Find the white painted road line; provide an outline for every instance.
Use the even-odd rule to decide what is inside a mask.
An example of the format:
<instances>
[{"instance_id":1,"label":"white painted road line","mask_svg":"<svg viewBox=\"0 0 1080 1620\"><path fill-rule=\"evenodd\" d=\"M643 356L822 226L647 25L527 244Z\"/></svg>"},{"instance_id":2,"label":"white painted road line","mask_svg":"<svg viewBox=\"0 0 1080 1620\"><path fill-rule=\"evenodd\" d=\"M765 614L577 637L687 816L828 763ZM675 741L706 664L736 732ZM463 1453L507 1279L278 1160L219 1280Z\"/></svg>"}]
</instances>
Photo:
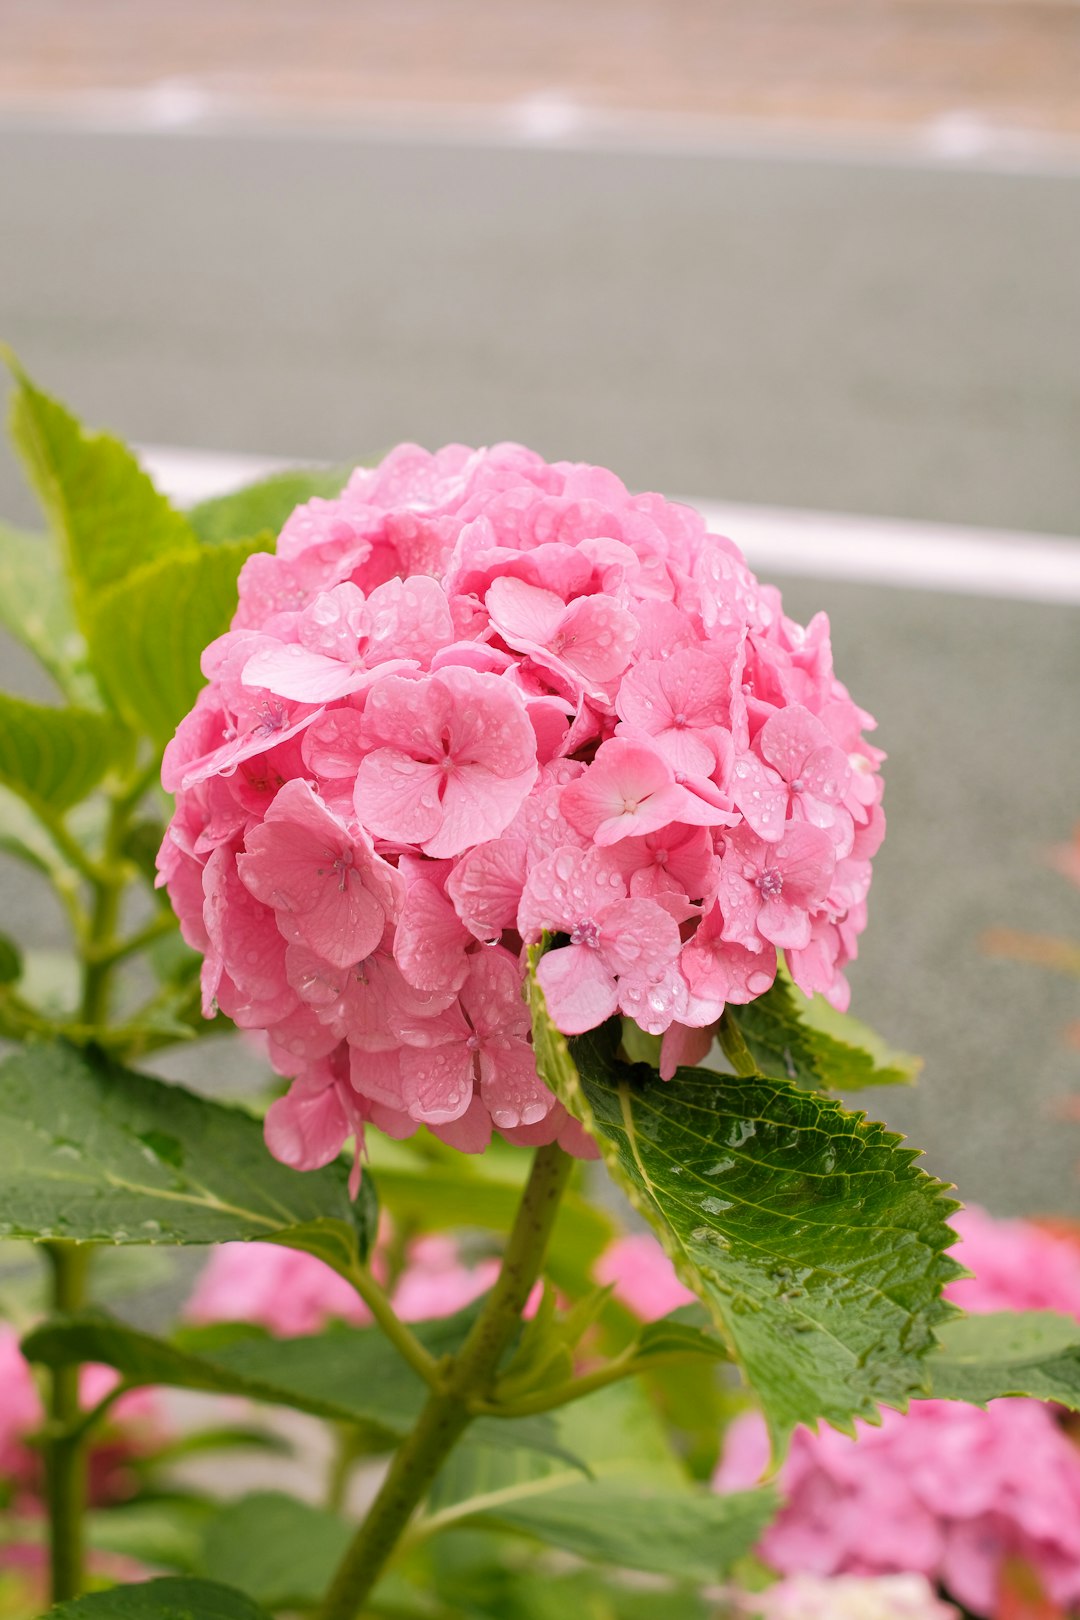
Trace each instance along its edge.
<instances>
[{"instance_id":1,"label":"white painted road line","mask_svg":"<svg viewBox=\"0 0 1080 1620\"><path fill-rule=\"evenodd\" d=\"M1080 539L969 528L682 498L702 512L711 530L731 536L759 573L844 580L848 582L1058 604L1080 604ZM244 484L299 464L272 457L143 445L139 457L156 482L177 504L188 505L241 488Z\"/></svg>"}]
</instances>

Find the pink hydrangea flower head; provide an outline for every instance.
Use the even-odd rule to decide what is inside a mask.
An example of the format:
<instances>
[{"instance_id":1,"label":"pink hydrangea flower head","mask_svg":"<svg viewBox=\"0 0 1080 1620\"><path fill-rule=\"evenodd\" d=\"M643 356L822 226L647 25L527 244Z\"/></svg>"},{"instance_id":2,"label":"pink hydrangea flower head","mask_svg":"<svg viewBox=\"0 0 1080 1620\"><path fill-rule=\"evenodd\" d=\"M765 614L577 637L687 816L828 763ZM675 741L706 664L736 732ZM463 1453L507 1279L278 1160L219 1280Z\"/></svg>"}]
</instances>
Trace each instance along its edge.
<instances>
[{"instance_id":1,"label":"pink hydrangea flower head","mask_svg":"<svg viewBox=\"0 0 1080 1620\"><path fill-rule=\"evenodd\" d=\"M307 501L285 523L275 551L245 563L233 626L203 653L206 686L166 751L162 780L177 802L158 865L187 941L204 955L204 1006L267 1036L271 1062L293 1085L268 1113L271 1150L297 1168L326 1163L370 1125L399 1137L423 1125L463 1151L482 1151L495 1129L513 1141L587 1143L537 1076L524 1002L524 944L554 935L540 974L553 1016L566 1034L582 1033L618 1012L664 1038L664 1073L683 1055L700 1056L725 1005L765 993L782 954L799 985L845 1003L845 971L865 922L870 863L882 836L880 754L863 736L872 723L835 677L825 616L804 629L785 615L777 591L758 583L731 540L709 533L700 514L655 495L634 495L608 470L545 460L519 445L396 448L378 467L357 470L336 499Z\"/></svg>"},{"instance_id":2,"label":"pink hydrangea flower head","mask_svg":"<svg viewBox=\"0 0 1080 1620\"><path fill-rule=\"evenodd\" d=\"M786 1504L761 1541L759 1552L785 1576L879 1576L917 1572L975 1615L995 1615L1011 1565L1026 1566L1049 1600L1070 1613L1080 1602L1080 1452L1054 1408L1027 1398L996 1399L984 1410L949 1401L915 1401L906 1415L885 1411L880 1427L858 1422L856 1440L826 1428L816 1435L797 1429L778 1482ZM953 1252L976 1271L976 1278L950 1284L950 1296L974 1310L1049 1308L1076 1313L1076 1259L1069 1246L1028 1222L996 1222L982 1211L969 1210L954 1218L965 1233ZM730 1426L715 1483L721 1491L740 1488L760 1478L768 1463L768 1438L759 1413L744 1413ZM1045 1259L1051 1269L1039 1277Z\"/></svg>"}]
</instances>

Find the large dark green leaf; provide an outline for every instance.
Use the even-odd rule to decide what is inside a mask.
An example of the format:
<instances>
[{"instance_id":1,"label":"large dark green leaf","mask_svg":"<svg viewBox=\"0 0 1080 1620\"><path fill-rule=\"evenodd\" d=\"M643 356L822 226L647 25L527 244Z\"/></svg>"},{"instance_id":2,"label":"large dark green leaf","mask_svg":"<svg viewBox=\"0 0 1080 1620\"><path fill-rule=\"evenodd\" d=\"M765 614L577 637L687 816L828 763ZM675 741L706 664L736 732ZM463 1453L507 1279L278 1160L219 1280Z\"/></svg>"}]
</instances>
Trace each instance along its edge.
<instances>
[{"instance_id":1,"label":"large dark green leaf","mask_svg":"<svg viewBox=\"0 0 1080 1620\"><path fill-rule=\"evenodd\" d=\"M15 387L11 417L12 436L63 549L66 569L72 581L76 610L85 627L85 608L92 595L149 561L179 552L197 552L200 543L184 517L161 495L125 445L108 435L87 432L67 409L38 389L12 359Z\"/></svg>"},{"instance_id":2,"label":"large dark green leaf","mask_svg":"<svg viewBox=\"0 0 1080 1620\"><path fill-rule=\"evenodd\" d=\"M0 624L16 639L30 650L54 679L71 702L93 703L96 689L87 671L85 642L77 629L72 602L56 543L52 535L21 532L0 523Z\"/></svg>"},{"instance_id":3,"label":"large dark green leaf","mask_svg":"<svg viewBox=\"0 0 1080 1620\"><path fill-rule=\"evenodd\" d=\"M761 1074L787 1079L807 1089L854 1090L883 1085L912 1083L922 1066L919 1059L890 1049L873 1031L850 1016L836 1012L819 998L809 1000L784 980L779 978L770 990L745 1006L728 1006L726 1017L736 1025Z\"/></svg>"},{"instance_id":4,"label":"large dark green leaf","mask_svg":"<svg viewBox=\"0 0 1080 1620\"><path fill-rule=\"evenodd\" d=\"M129 733L107 716L89 710L43 706L0 693L0 781L31 805L61 812L85 798L113 766L125 760L133 743Z\"/></svg>"},{"instance_id":5,"label":"large dark green leaf","mask_svg":"<svg viewBox=\"0 0 1080 1620\"><path fill-rule=\"evenodd\" d=\"M279 1492L258 1492L225 1505L206 1528L199 1569L209 1578L239 1588L271 1610L311 1607L323 1596L355 1530L337 1515Z\"/></svg>"},{"instance_id":6,"label":"large dark green leaf","mask_svg":"<svg viewBox=\"0 0 1080 1620\"><path fill-rule=\"evenodd\" d=\"M534 1035L541 1072L590 1132L614 1177L653 1225L685 1281L707 1302L763 1405L777 1453L795 1426L824 1420L848 1430L856 1416L873 1417L878 1403L900 1406L929 1387L925 1358L935 1327L953 1311L940 1299L943 1284L960 1271L945 1251L954 1239L945 1221L954 1206L944 1187L913 1165L916 1156L896 1135L827 1099L766 1075L744 1078L687 1068L665 1084L650 1070L618 1064L608 1031L568 1044L551 1023L534 975L531 986Z\"/></svg>"},{"instance_id":7,"label":"large dark green leaf","mask_svg":"<svg viewBox=\"0 0 1080 1620\"><path fill-rule=\"evenodd\" d=\"M232 493L201 502L187 512L188 520L201 541L213 545L267 531L276 536L295 507L315 497L331 498L339 495L352 470L343 468L299 468L285 470Z\"/></svg>"},{"instance_id":8,"label":"large dark green leaf","mask_svg":"<svg viewBox=\"0 0 1080 1620\"><path fill-rule=\"evenodd\" d=\"M27 1047L0 1064L0 1237L58 1238L106 1244L204 1244L261 1237L311 1251L347 1275L374 1235L374 1208L370 1189L355 1209L349 1199L344 1165L301 1174L276 1162L265 1147L261 1125L252 1116L58 1043Z\"/></svg>"},{"instance_id":9,"label":"large dark green leaf","mask_svg":"<svg viewBox=\"0 0 1080 1620\"><path fill-rule=\"evenodd\" d=\"M945 1324L939 1331L940 1348L927 1358L933 1396L981 1405L1002 1396L1029 1396L1080 1411L1080 1325L1072 1318L1048 1311L1020 1313L1006 1312L965 1316Z\"/></svg>"},{"instance_id":10,"label":"large dark green leaf","mask_svg":"<svg viewBox=\"0 0 1080 1620\"><path fill-rule=\"evenodd\" d=\"M204 648L227 629L237 604L237 579L244 562L255 552L269 548L269 535L165 556L137 568L99 594L89 612L88 634L94 666L117 712L135 728L149 733L159 744L168 741L181 718L189 711L203 683L199 661Z\"/></svg>"},{"instance_id":11,"label":"large dark green leaf","mask_svg":"<svg viewBox=\"0 0 1080 1620\"><path fill-rule=\"evenodd\" d=\"M138 1331L99 1311L49 1319L31 1331L22 1344L28 1359L52 1367L91 1362L112 1366L131 1385L158 1385L230 1394L301 1410L323 1418L361 1425L371 1445L391 1447L413 1426L428 1393L425 1385L377 1329L335 1325L316 1336L279 1339L244 1323L187 1331L172 1342ZM575 1455L565 1447L553 1419L543 1417L505 1421L485 1418L469 1431L474 1443L506 1448L519 1446L557 1459L562 1467L582 1468ZM475 1309L414 1326L421 1343L437 1358L457 1351L474 1319Z\"/></svg>"}]
</instances>

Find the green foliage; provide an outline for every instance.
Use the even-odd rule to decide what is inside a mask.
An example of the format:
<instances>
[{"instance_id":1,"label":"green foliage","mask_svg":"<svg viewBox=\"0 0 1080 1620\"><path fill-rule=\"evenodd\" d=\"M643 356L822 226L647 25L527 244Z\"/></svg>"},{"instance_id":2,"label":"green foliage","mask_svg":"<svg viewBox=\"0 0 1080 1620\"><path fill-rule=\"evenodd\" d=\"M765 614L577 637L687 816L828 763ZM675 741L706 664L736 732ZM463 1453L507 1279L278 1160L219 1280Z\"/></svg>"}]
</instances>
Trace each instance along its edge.
<instances>
[{"instance_id":1,"label":"green foliage","mask_svg":"<svg viewBox=\"0 0 1080 1620\"><path fill-rule=\"evenodd\" d=\"M134 569L171 554L197 551L199 543L187 520L161 495L125 445L108 435L87 432L70 412L35 386L12 358L8 357L15 383L11 414L11 434L62 547L67 574L72 583L77 614L85 629L87 604L98 591L125 578Z\"/></svg>"},{"instance_id":2,"label":"green foliage","mask_svg":"<svg viewBox=\"0 0 1080 1620\"><path fill-rule=\"evenodd\" d=\"M108 716L84 709L47 707L0 693L0 781L37 810L61 812L84 799L110 771L131 755L132 737Z\"/></svg>"},{"instance_id":3,"label":"green foliage","mask_svg":"<svg viewBox=\"0 0 1080 1620\"><path fill-rule=\"evenodd\" d=\"M245 1595L228 1587L202 1580L171 1576L90 1594L50 1609L49 1620L269 1620L266 1612Z\"/></svg>"},{"instance_id":4,"label":"green foliage","mask_svg":"<svg viewBox=\"0 0 1080 1620\"><path fill-rule=\"evenodd\" d=\"M135 569L100 593L88 611L88 632L94 666L115 709L135 730L146 733L159 747L165 744L191 707L203 683L199 661L204 648L227 629L236 607L238 573L249 556L270 546L269 535L166 556Z\"/></svg>"},{"instance_id":5,"label":"green foliage","mask_svg":"<svg viewBox=\"0 0 1080 1620\"><path fill-rule=\"evenodd\" d=\"M1073 1318L1046 1311L1020 1313L1004 1312L961 1317L945 1324L938 1334L940 1346L927 1360L933 1396L985 1406L988 1401L1005 1396L1029 1396L1080 1411L1080 1327Z\"/></svg>"},{"instance_id":6,"label":"green foliage","mask_svg":"<svg viewBox=\"0 0 1080 1620\"><path fill-rule=\"evenodd\" d=\"M88 1544L97 1552L108 1553L137 1561L145 1566L187 1574L197 1573L205 1524L218 1512L218 1504L204 1497L174 1493L164 1497L154 1497L123 1503L88 1513L86 1527Z\"/></svg>"},{"instance_id":7,"label":"green foliage","mask_svg":"<svg viewBox=\"0 0 1080 1620\"><path fill-rule=\"evenodd\" d=\"M10 635L32 652L71 702L93 705L97 693L87 669L85 643L77 628L71 600L56 543L51 535L25 533L0 523L0 622Z\"/></svg>"},{"instance_id":8,"label":"green foliage","mask_svg":"<svg viewBox=\"0 0 1080 1620\"><path fill-rule=\"evenodd\" d=\"M803 1088L852 1091L882 1085L912 1083L922 1063L908 1054L891 1051L867 1026L829 1007L820 997L808 999L781 977L766 994L744 1006L729 1006L725 1015L737 1028L761 1074L789 1080Z\"/></svg>"},{"instance_id":9,"label":"green foliage","mask_svg":"<svg viewBox=\"0 0 1080 1620\"><path fill-rule=\"evenodd\" d=\"M45 1321L23 1340L24 1355L34 1362L54 1368L90 1361L111 1366L132 1386L155 1385L234 1395L302 1411L328 1420L358 1425L371 1446L390 1448L413 1426L427 1395L426 1386L377 1329L335 1325L319 1335L278 1339L255 1327L239 1323L205 1329L189 1329L170 1342L132 1328L101 1312L88 1311ZM557 1458L561 1465L579 1469L583 1466L561 1441L552 1419L481 1420L471 1432L477 1443L502 1448L518 1447ZM425 1348L437 1358L458 1350L475 1316L475 1308L417 1326L414 1331Z\"/></svg>"},{"instance_id":10,"label":"green foliage","mask_svg":"<svg viewBox=\"0 0 1080 1620\"><path fill-rule=\"evenodd\" d=\"M496 1145L482 1156L466 1156L447 1148L434 1157L425 1153L432 1141L422 1136L403 1144L373 1135L370 1140L371 1159L381 1203L396 1222L430 1232L473 1226L500 1232L509 1231L519 1202L528 1160L519 1151L500 1152ZM572 1188L562 1198L548 1250L546 1272L557 1285L575 1297L592 1287L592 1269L615 1234L615 1226L605 1212Z\"/></svg>"},{"instance_id":11,"label":"green foliage","mask_svg":"<svg viewBox=\"0 0 1080 1620\"><path fill-rule=\"evenodd\" d=\"M200 1557L200 1572L209 1578L240 1589L271 1610L312 1607L325 1591L353 1533L349 1524L337 1515L279 1492L256 1492L223 1506L207 1525Z\"/></svg>"},{"instance_id":12,"label":"green foliage","mask_svg":"<svg viewBox=\"0 0 1080 1620\"><path fill-rule=\"evenodd\" d=\"M941 1287L960 1270L944 1252L954 1238L945 1221L952 1208L943 1186L918 1169L898 1136L820 1096L767 1076L738 1077L687 1068L662 1085L652 1071L617 1063L612 1039L585 1036L569 1046L550 1021L534 971L531 983L534 1037L543 1076L598 1143L611 1174L653 1225L684 1279L707 1302L762 1403L777 1454L782 1454L792 1428L823 1419L847 1431L855 1417L873 1417L878 1403L900 1406L929 1387L924 1359L936 1326L952 1312L940 1299Z\"/></svg>"},{"instance_id":13,"label":"green foliage","mask_svg":"<svg viewBox=\"0 0 1080 1620\"><path fill-rule=\"evenodd\" d=\"M295 507L315 497L331 498L340 494L352 468L298 468L280 472L246 486L239 491L199 503L186 514L192 528L203 544L213 545L267 531L276 536Z\"/></svg>"},{"instance_id":14,"label":"green foliage","mask_svg":"<svg viewBox=\"0 0 1080 1620\"><path fill-rule=\"evenodd\" d=\"M343 1165L303 1174L281 1165L266 1152L260 1124L248 1114L113 1064L98 1056L57 1043L28 1046L0 1064L0 1183L4 1188L0 1237L64 1238L83 1243L198 1244L260 1238L311 1251L347 1275L373 1238L374 1210L369 1200L354 1208L349 1199Z\"/></svg>"}]
</instances>

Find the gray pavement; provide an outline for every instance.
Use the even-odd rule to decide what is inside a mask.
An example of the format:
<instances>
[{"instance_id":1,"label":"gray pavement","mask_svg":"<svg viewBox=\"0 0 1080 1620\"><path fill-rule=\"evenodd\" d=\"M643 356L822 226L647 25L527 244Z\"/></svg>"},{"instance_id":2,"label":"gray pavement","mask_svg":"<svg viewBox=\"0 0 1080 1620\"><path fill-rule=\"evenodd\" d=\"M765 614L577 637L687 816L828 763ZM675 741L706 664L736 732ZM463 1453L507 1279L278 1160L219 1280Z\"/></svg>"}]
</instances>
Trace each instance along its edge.
<instances>
[{"instance_id":1,"label":"gray pavement","mask_svg":"<svg viewBox=\"0 0 1080 1620\"><path fill-rule=\"evenodd\" d=\"M39 379L91 420L143 441L332 458L369 455L405 436L429 443L520 438L546 453L606 461L633 485L731 499L1075 534L1080 528L1080 174L1015 174L740 153L574 153L307 135L115 136L0 129L0 329ZM1080 1082L1080 1058L1061 1044L1060 1027L1076 1013L1076 986L1029 968L979 958L978 935L994 925L1080 935L1080 895L1040 862L1080 814L1076 713L1080 655L1076 610L819 582L787 581L787 602L798 617L829 608L841 675L881 722L892 830L877 864L870 928L855 974L856 1010L928 1059L919 1091L873 1098L873 1107L930 1149L933 1166L999 1210L1080 1210L1080 1129L1062 1123L1054 1109ZM31 512L9 461L0 462L0 513L26 518ZM45 930L38 906L4 871L4 909Z\"/></svg>"}]
</instances>

